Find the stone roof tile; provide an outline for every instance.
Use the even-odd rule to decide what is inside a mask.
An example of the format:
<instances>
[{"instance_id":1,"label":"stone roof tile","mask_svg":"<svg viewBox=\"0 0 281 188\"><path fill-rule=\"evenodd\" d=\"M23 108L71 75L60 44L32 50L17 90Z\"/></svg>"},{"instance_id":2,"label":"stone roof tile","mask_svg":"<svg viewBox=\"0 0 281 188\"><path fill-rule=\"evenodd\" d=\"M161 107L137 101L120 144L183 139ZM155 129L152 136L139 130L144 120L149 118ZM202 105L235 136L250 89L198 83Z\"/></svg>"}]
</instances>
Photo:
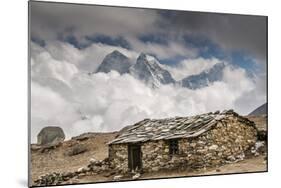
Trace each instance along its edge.
<instances>
[{"instance_id":1,"label":"stone roof tile","mask_svg":"<svg viewBox=\"0 0 281 188\"><path fill-rule=\"evenodd\" d=\"M145 119L141 121L134 124L127 129L125 128L123 132L115 139L108 143L109 144L133 143L140 142L144 142L150 140L159 140L163 139L165 140L179 138L189 138L196 137L211 129L216 126L217 122L222 120L230 116L235 116L240 118L238 119L244 123L251 125L255 124L246 118L240 116L232 110L226 110L221 113L217 111L214 113L208 113L194 116L184 117L180 117L161 119Z\"/></svg>"}]
</instances>

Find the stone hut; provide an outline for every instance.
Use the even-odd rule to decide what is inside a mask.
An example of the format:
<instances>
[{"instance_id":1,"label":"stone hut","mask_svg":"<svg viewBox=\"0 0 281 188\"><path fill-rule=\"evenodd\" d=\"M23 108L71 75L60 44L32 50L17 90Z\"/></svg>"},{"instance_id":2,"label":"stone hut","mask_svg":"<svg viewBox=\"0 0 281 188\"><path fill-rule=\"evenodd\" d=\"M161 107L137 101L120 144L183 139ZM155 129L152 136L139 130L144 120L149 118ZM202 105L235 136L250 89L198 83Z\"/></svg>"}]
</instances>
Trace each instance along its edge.
<instances>
[{"instance_id":1,"label":"stone hut","mask_svg":"<svg viewBox=\"0 0 281 188\"><path fill-rule=\"evenodd\" d=\"M189 117L179 117L163 119L146 119L126 128L113 140L109 143L109 158L112 167L122 172L137 171L147 172L156 171L164 169L172 169L185 168L183 169L217 166L240 159L241 160L245 156L244 152L248 151L255 145L257 138L257 130L254 123L246 118L240 116L232 110L227 111L203 114Z\"/></svg>"}]
</instances>

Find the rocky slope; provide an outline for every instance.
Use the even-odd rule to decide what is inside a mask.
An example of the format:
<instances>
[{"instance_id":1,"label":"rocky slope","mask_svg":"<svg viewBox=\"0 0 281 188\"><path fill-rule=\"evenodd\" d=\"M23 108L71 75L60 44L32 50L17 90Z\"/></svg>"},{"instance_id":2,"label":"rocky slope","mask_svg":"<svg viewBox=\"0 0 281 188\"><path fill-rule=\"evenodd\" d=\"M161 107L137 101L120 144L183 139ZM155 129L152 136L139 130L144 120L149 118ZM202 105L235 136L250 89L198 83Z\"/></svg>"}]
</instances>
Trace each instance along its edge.
<instances>
[{"instance_id":1,"label":"rocky slope","mask_svg":"<svg viewBox=\"0 0 281 188\"><path fill-rule=\"evenodd\" d=\"M257 108L250 113L248 114L251 115L257 115L255 116L259 115L262 115L267 114L268 109L267 104L268 103L266 103L262 105Z\"/></svg>"},{"instance_id":2,"label":"rocky slope","mask_svg":"<svg viewBox=\"0 0 281 188\"><path fill-rule=\"evenodd\" d=\"M106 144L113 139L114 139L117 134L115 131L111 133L89 133L74 137L70 140L65 141L59 145L55 147L41 147L35 144L31 144L31 178L33 183L37 179L42 175L53 172L68 172L75 171L84 166L86 166L91 158L94 158L98 160L104 160L108 155L108 149Z\"/></svg>"}]
</instances>

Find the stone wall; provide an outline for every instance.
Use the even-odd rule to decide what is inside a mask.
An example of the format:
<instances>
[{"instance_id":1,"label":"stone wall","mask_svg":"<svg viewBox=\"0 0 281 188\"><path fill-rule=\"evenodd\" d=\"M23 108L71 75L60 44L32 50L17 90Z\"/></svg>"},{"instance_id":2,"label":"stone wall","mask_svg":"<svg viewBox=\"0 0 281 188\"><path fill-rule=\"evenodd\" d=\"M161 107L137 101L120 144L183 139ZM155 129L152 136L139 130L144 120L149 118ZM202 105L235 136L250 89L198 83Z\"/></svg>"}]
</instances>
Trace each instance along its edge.
<instances>
[{"instance_id":1,"label":"stone wall","mask_svg":"<svg viewBox=\"0 0 281 188\"><path fill-rule=\"evenodd\" d=\"M179 153L175 155L169 155L169 142L164 140L146 142L141 144L142 158L142 163L143 171L157 171L162 169L197 168L213 166L218 166L229 162L233 162L244 158L245 154L244 152L248 150L255 145L257 138L257 131L255 127L247 125L238 117L232 116L219 122L215 128L210 130L195 138L185 139L178 139ZM128 171L128 149L127 144L114 144L109 146L109 157L112 162L113 167L124 172Z\"/></svg>"},{"instance_id":2,"label":"stone wall","mask_svg":"<svg viewBox=\"0 0 281 188\"><path fill-rule=\"evenodd\" d=\"M169 145L163 140L158 140L160 141L155 141L147 142L143 143L142 148L141 146L142 154L142 166L144 171L157 171L166 164L164 164L164 163L170 160L169 151Z\"/></svg>"},{"instance_id":3,"label":"stone wall","mask_svg":"<svg viewBox=\"0 0 281 188\"><path fill-rule=\"evenodd\" d=\"M110 164L111 168L113 168L120 171L120 172L124 172L128 171L128 148L127 144L116 144L112 145L109 145L109 156Z\"/></svg>"},{"instance_id":4,"label":"stone wall","mask_svg":"<svg viewBox=\"0 0 281 188\"><path fill-rule=\"evenodd\" d=\"M178 156L180 162L187 159L186 166L192 168L198 168L202 167L217 166L230 162L243 159L245 156L245 151L249 150L255 145L257 137L257 131L254 127L250 126L244 124L234 120L231 120L227 122L221 122L217 124L216 128L209 131L194 139L184 139L180 140L179 144L180 150L183 154L183 157Z\"/></svg>"}]
</instances>

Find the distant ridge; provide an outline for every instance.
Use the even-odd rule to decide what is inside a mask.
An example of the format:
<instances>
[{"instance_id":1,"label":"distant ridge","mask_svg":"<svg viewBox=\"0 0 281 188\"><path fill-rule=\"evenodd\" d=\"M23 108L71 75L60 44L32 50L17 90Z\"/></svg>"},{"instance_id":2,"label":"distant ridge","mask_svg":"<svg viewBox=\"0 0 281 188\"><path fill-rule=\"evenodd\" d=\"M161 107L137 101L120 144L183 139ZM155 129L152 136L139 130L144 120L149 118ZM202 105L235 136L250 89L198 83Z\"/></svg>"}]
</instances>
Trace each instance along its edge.
<instances>
[{"instance_id":1,"label":"distant ridge","mask_svg":"<svg viewBox=\"0 0 281 188\"><path fill-rule=\"evenodd\" d=\"M250 113L248 114L251 115L260 115L267 114L268 108L267 106L269 105L266 103L257 108L253 111Z\"/></svg>"},{"instance_id":2,"label":"distant ridge","mask_svg":"<svg viewBox=\"0 0 281 188\"><path fill-rule=\"evenodd\" d=\"M200 73L196 75L194 75L188 76L180 81L179 81L181 86L184 87L191 89L199 89L207 86L211 83L218 81L221 81L223 78L223 71L226 66L226 64L224 63L218 63L211 67L211 68Z\"/></svg>"}]
</instances>

